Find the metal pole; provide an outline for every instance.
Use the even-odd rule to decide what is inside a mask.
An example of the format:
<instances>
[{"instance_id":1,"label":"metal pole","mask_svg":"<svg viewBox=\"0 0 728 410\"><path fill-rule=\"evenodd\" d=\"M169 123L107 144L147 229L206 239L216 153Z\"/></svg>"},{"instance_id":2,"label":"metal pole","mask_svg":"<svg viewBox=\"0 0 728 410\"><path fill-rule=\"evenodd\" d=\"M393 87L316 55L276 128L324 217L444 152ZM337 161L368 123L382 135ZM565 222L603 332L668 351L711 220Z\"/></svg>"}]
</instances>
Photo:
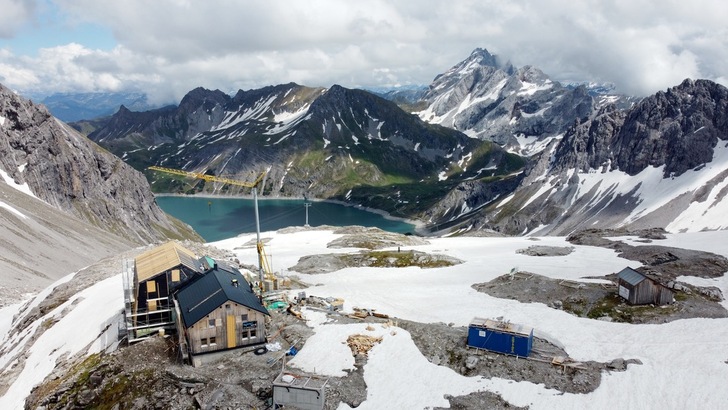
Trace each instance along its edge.
<instances>
[{"instance_id":1,"label":"metal pole","mask_svg":"<svg viewBox=\"0 0 728 410\"><path fill-rule=\"evenodd\" d=\"M260 226L258 205L257 188L253 186L252 191L254 199L255 220L256 224L256 246L258 254L259 270L259 277L261 293L262 295L263 283L263 262L262 260L263 256L261 252Z\"/></svg>"},{"instance_id":2,"label":"metal pole","mask_svg":"<svg viewBox=\"0 0 728 410\"><path fill-rule=\"evenodd\" d=\"M304 202L305 210L305 223L304 227L309 227L309 223L308 222L309 220L308 215L309 217L308 209L311 205L311 203L309 202Z\"/></svg>"}]
</instances>

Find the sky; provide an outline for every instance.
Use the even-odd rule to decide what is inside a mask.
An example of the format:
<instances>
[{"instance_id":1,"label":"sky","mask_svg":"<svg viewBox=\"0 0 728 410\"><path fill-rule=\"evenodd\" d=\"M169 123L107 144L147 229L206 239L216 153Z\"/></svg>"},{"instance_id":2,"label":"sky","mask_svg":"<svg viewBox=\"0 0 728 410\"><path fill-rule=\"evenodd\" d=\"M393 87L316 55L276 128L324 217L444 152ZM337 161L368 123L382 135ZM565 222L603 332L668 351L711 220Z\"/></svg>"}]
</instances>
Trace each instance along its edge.
<instances>
[{"instance_id":1,"label":"sky","mask_svg":"<svg viewBox=\"0 0 728 410\"><path fill-rule=\"evenodd\" d=\"M26 96L44 96L59 92L141 91L148 94L152 103L175 103L196 86L232 92L291 82L310 86L364 88L430 84L435 77L469 56L475 48L484 48L517 66L533 65L560 82L594 82L614 84L618 92L638 96L648 95L678 84L686 78L706 78L728 86L728 2L720 0L664 1L543 0L539 1L439 0L350 1L332 0L293 1L285 0L154 0L99 1L95 0L0 0L0 83Z\"/></svg>"}]
</instances>

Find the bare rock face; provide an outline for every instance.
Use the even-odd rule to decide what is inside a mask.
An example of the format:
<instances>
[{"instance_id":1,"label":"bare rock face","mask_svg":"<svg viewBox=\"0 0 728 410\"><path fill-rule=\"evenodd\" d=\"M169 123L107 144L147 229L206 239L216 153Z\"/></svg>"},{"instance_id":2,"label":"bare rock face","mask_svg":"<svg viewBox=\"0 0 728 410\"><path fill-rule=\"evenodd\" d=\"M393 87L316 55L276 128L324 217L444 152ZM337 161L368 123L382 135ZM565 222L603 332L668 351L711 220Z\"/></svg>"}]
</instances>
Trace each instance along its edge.
<instances>
[{"instance_id":1,"label":"bare rock face","mask_svg":"<svg viewBox=\"0 0 728 410\"><path fill-rule=\"evenodd\" d=\"M711 162L716 144L719 140L725 140L728 127L728 89L716 83L706 80L687 80L679 85L644 99L634 107L626 112L607 107L592 120L575 126L565 136L554 156L559 169L577 168L582 171L601 168L607 165L634 176L649 166L659 167L665 165L664 177L678 176L689 170Z\"/></svg>"},{"instance_id":2,"label":"bare rock face","mask_svg":"<svg viewBox=\"0 0 728 410\"><path fill-rule=\"evenodd\" d=\"M707 216L691 220L691 226L679 222L691 206L711 200L714 206L725 199L726 192L718 188L728 177L728 171L721 162L713 162L716 150L725 148L728 138L728 89L712 81L687 79L679 85L645 98L628 110L620 110L615 105L601 107L592 118L576 120L560 141L554 141L529 163L517 188L511 197L486 208L469 221L475 227L487 227L508 234L522 234L528 232L541 234L564 235L587 227L598 228L627 227L634 230L646 228L669 228L675 230L719 229L725 224L720 216ZM645 196L659 183L667 185L684 174L703 183L694 190L681 190L678 183L665 199L667 205L633 216L643 201L653 199ZM662 182L638 175L650 167L661 169ZM615 175L623 175L622 179L614 179Z\"/></svg>"},{"instance_id":3,"label":"bare rock face","mask_svg":"<svg viewBox=\"0 0 728 410\"><path fill-rule=\"evenodd\" d=\"M26 184L35 196L48 204L137 243L143 243L169 237L176 238L198 237L191 229L178 221L171 219L158 207L143 175L54 117L44 108L22 98L0 85L0 168L18 185Z\"/></svg>"}]
</instances>

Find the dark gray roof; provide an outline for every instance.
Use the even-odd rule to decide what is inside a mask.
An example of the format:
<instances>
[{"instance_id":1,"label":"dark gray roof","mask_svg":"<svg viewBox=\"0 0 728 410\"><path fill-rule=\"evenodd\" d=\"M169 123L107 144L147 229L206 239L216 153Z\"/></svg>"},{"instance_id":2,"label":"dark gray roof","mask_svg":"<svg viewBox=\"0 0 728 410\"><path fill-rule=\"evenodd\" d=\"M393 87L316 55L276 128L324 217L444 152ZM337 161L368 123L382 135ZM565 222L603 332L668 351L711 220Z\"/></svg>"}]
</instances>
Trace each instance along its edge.
<instances>
[{"instance_id":1,"label":"dark gray roof","mask_svg":"<svg viewBox=\"0 0 728 410\"><path fill-rule=\"evenodd\" d=\"M648 277L640 273L629 267L627 267L618 273L618 278L625 281L629 284L634 286L640 283Z\"/></svg>"},{"instance_id":2,"label":"dark gray roof","mask_svg":"<svg viewBox=\"0 0 728 410\"><path fill-rule=\"evenodd\" d=\"M238 270L227 265L216 265L214 268L187 285L177 293L176 297L179 303L182 317L185 326L191 326L225 303L231 301L268 315L268 312L251 289L249 284Z\"/></svg>"}]
</instances>

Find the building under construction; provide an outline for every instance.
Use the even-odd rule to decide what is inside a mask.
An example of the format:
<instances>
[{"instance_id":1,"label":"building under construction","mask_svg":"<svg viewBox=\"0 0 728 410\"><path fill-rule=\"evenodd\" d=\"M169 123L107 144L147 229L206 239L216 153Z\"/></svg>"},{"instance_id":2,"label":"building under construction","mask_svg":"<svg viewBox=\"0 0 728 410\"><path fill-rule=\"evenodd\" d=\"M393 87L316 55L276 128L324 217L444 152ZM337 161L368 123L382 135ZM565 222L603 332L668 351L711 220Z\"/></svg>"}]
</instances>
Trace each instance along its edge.
<instances>
[{"instance_id":1,"label":"building under construction","mask_svg":"<svg viewBox=\"0 0 728 410\"><path fill-rule=\"evenodd\" d=\"M161 332L178 334L181 356L195 364L194 358L204 354L263 343L265 339L265 317L269 314L239 270L222 261L217 261L207 256L199 258L176 242L168 242L139 255L135 260L124 260L123 277L125 308L125 319L121 335L126 337L131 344Z\"/></svg>"}]
</instances>

